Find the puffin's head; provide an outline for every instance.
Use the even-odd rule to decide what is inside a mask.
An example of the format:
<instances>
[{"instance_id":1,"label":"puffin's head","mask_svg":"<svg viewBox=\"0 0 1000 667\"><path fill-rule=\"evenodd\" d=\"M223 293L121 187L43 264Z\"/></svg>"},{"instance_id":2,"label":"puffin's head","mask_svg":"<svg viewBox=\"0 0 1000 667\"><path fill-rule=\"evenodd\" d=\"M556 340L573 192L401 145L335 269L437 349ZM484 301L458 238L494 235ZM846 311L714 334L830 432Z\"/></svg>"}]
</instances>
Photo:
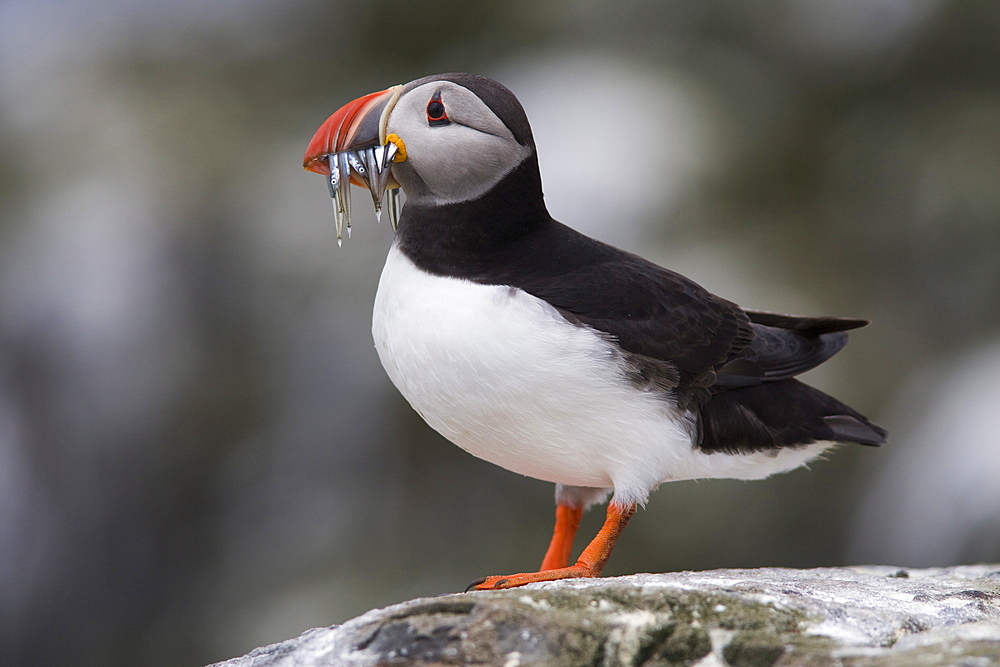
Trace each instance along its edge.
<instances>
[{"instance_id":1,"label":"puffin's head","mask_svg":"<svg viewBox=\"0 0 1000 667\"><path fill-rule=\"evenodd\" d=\"M343 210L348 179L369 188L378 211L385 189L401 186L413 203L444 204L472 200L482 195L534 153L534 144L527 118L519 102L509 90L491 79L470 74L456 73L429 76L356 99L335 112L318 130L306 150L304 168L330 177L335 206Z\"/></svg>"}]
</instances>

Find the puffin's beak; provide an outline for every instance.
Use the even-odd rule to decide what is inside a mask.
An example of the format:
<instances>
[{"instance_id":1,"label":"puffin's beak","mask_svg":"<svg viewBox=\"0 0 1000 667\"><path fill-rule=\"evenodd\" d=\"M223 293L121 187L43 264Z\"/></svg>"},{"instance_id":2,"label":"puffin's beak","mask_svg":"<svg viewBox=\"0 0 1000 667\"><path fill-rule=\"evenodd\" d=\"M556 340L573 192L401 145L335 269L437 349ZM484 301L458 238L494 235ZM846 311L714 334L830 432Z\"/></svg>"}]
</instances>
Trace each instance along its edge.
<instances>
[{"instance_id":1,"label":"puffin's beak","mask_svg":"<svg viewBox=\"0 0 1000 667\"><path fill-rule=\"evenodd\" d=\"M403 161L406 152L397 136L387 137L386 128L389 116L403 88L398 85L386 90L364 96L347 104L330 116L319 128L308 145L303 162L304 169L327 176L336 219L338 243L340 243L342 226L345 222L351 235L349 183L367 187L372 195L376 215L380 217L383 198L388 190L388 208L390 220L395 230L397 214L396 182L392 177L390 169L393 161Z\"/></svg>"}]
</instances>

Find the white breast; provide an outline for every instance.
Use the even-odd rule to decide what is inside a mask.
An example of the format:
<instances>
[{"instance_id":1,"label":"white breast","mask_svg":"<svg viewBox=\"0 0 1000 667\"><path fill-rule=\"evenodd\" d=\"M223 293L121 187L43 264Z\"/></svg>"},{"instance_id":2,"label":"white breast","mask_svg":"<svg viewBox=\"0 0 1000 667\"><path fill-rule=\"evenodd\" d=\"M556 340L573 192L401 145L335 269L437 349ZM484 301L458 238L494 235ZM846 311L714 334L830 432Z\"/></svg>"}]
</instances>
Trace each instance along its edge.
<instances>
[{"instance_id":1,"label":"white breast","mask_svg":"<svg viewBox=\"0 0 1000 667\"><path fill-rule=\"evenodd\" d=\"M478 285L466 280L436 276L421 271L394 245L386 261L375 302L372 333L380 359L396 387L432 428L470 453L520 474L567 485L613 488L619 502L641 502L662 481L708 477L758 478L796 467L820 452L822 446L753 455L704 454L692 446L692 421L661 393L639 391L623 377L617 350L593 330L569 323L549 304L516 288Z\"/></svg>"}]
</instances>

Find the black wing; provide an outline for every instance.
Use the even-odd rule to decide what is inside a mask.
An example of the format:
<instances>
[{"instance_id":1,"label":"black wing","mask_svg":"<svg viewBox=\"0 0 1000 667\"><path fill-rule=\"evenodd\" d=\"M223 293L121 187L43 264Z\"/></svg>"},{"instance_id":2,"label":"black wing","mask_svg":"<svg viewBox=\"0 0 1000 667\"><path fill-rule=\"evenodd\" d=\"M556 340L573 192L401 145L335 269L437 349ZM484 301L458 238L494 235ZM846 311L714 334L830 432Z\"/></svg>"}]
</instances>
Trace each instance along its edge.
<instances>
[{"instance_id":1,"label":"black wing","mask_svg":"<svg viewBox=\"0 0 1000 667\"><path fill-rule=\"evenodd\" d=\"M716 382L715 367L734 359L752 342L754 334L750 318L736 305L712 294L689 279L637 256L598 242L558 223L554 224L490 263L489 276L476 276L477 280L515 286L552 304L570 320L608 334L624 350L662 368L664 363L673 368L674 386L710 386Z\"/></svg>"},{"instance_id":2,"label":"black wing","mask_svg":"<svg viewBox=\"0 0 1000 667\"><path fill-rule=\"evenodd\" d=\"M688 278L634 255L600 243L556 222L508 256L496 259L487 281L514 285L554 305L569 319L610 335L624 351L636 356L642 374L659 372L669 377L659 385L710 388L714 391L791 378L826 361L847 343L847 330L866 325L868 321L848 318L802 317L745 310L711 293Z\"/></svg>"},{"instance_id":3,"label":"black wing","mask_svg":"<svg viewBox=\"0 0 1000 667\"><path fill-rule=\"evenodd\" d=\"M556 306L571 321L588 325L613 337L629 355L630 373L638 380L674 391L682 409L694 409L698 414L696 446L706 452L747 453L820 441L842 441L876 446L884 442L887 431L848 406L818 390L795 380L794 376L818 366L846 345L847 331L868 324L865 320L845 318L810 318L745 310L708 292L689 279L633 255L617 251L607 255L591 250L596 260L545 280L526 280L520 287Z\"/></svg>"}]
</instances>

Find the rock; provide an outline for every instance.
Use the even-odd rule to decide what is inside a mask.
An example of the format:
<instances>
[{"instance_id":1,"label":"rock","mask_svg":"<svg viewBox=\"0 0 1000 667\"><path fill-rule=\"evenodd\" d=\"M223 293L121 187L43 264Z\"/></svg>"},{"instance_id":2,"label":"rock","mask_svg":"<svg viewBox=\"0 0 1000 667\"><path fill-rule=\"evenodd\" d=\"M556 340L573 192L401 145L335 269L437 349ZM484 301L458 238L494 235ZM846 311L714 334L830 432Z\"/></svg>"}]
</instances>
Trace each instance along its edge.
<instances>
[{"instance_id":1,"label":"rock","mask_svg":"<svg viewBox=\"0 0 1000 667\"><path fill-rule=\"evenodd\" d=\"M798 570L788 569L722 570L541 583L506 591L488 591L418 599L369 612L339 626L309 630L300 637L259 649L215 667L293 667L399 665L493 665L515 667L524 665L749 666L791 665L902 666L961 665L967 667L1000 666L1000 564L914 570L884 567Z\"/></svg>"}]
</instances>

